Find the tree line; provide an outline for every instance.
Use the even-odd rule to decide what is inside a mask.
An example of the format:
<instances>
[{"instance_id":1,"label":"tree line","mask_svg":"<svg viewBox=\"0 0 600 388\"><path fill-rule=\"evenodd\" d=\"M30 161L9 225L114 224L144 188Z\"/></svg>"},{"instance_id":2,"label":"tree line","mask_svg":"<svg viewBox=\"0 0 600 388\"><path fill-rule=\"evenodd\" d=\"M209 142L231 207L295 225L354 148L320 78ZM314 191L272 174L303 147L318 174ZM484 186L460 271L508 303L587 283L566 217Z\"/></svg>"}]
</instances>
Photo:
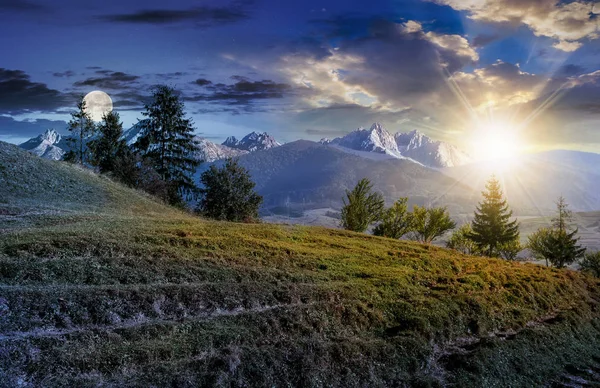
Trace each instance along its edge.
<instances>
[{"instance_id":1,"label":"tree line","mask_svg":"<svg viewBox=\"0 0 600 388\"><path fill-rule=\"evenodd\" d=\"M193 121L186 115L184 104L179 95L173 88L161 84L153 89L151 101L144 105L143 119L138 120L139 136L130 147L124 138L123 124L118 113L113 111L105 113L98 125L92 120L83 97L79 101L68 125L71 136L67 139L70 149L64 156L65 161L93 167L99 172L110 176L124 184L144 191L175 207L186 208L188 201L197 201L196 212L208 217L221 220L251 222L258 220L258 211L263 198L256 193L248 170L241 166L237 159L229 159L220 167L213 165L200 175L199 186L194 180L194 174L201 163L194 155L198 145L194 137Z\"/></svg>"},{"instance_id":2,"label":"tree line","mask_svg":"<svg viewBox=\"0 0 600 388\"><path fill-rule=\"evenodd\" d=\"M341 211L341 227L356 232L366 232L371 226L373 235L397 239L406 238L428 244L452 230L454 230L446 242L447 247L465 254L516 260L521 251L528 249L534 257L556 267L561 268L578 261L582 269L600 276L600 252L586 253L586 249L579 244L578 229L573 226L573 217L564 198L560 197L557 202L557 212L550 227L541 228L528 237L526 244L521 244L519 225L516 219L512 219L512 212L502 192L500 183L493 175L486 184L482 199L477 206L472 221L457 228L445 207L430 207L414 205L412 211L408 211L408 197L399 198L387 209L382 195L374 191L369 179L363 179L351 190L347 190Z\"/></svg>"}]
</instances>

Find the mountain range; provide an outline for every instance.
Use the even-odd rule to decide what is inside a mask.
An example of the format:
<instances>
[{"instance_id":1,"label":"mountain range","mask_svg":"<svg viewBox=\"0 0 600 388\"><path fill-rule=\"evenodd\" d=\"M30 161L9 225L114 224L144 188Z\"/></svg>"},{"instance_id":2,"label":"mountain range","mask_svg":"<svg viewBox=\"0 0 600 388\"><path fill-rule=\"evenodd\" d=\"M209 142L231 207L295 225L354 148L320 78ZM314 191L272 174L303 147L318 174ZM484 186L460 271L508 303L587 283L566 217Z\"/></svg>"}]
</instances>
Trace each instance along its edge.
<instances>
[{"instance_id":1,"label":"mountain range","mask_svg":"<svg viewBox=\"0 0 600 388\"><path fill-rule=\"evenodd\" d=\"M470 163L471 159L466 153L455 146L448 143L433 140L417 130L406 133L397 133L393 135L389 132L379 123L374 123L369 130L360 128L344 136L332 140L322 139L321 144L337 146L342 150L352 150L362 152L370 152L398 159L407 159L428 167L436 168L453 167L464 165Z\"/></svg>"},{"instance_id":2,"label":"mountain range","mask_svg":"<svg viewBox=\"0 0 600 388\"><path fill-rule=\"evenodd\" d=\"M265 197L264 208L295 207L303 211L320 207L339 208L344 193L363 177L369 178L389 203L401 196L410 196L413 203L448 205L453 214L470 214L478 201L485 182L497 169L497 165L471 161L468 155L453 145L434 140L417 131L392 135L380 124L374 123L369 130L360 128L342 137L331 140L324 139L319 143L303 140L282 145L266 133L251 133L241 139L230 137L221 144L197 136L198 147L195 154L197 159L204 161L197 172L197 176L212 164L230 157L239 157L241 163L249 169L260 193ZM553 213L555 199L563 194L574 211L587 211L600 209L600 155L575 151L550 151L520 156L501 177L506 196L516 215L544 215ZM49 130L19 146L37 155L49 159L60 159L68 148L66 139L55 131ZM124 139L132 145L139 135L142 126L137 125L124 132Z\"/></svg>"},{"instance_id":3,"label":"mountain range","mask_svg":"<svg viewBox=\"0 0 600 388\"><path fill-rule=\"evenodd\" d=\"M408 160L431 168L453 167L463 165L470 162L468 155L453 145L439 141L435 141L416 130L408 133L398 133L392 136L380 123L374 123L369 130L360 128L342 137L331 140L323 139L321 143L355 155L371 159L391 158ZM206 162L210 162L231 157L237 157L247 153L270 149L281 145L277 140L265 132L263 133L252 132L239 140L233 136L228 137L222 144L215 143L205 138L198 136L194 139L199 143L195 154L198 159ZM27 141L19 146L45 158L59 160L69 148L64 138L54 130L49 130L43 134ZM124 132L123 137L129 146L135 143L143 128L143 120Z\"/></svg>"}]
</instances>

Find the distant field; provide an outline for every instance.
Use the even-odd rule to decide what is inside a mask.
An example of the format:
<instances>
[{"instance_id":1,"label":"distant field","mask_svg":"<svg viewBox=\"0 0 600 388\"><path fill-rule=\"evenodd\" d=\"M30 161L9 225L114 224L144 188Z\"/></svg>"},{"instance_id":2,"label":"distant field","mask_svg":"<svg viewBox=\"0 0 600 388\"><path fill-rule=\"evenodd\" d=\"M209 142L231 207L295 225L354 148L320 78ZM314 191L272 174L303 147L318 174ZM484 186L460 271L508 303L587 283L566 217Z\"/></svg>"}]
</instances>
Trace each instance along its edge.
<instances>
[{"instance_id":1,"label":"distant field","mask_svg":"<svg viewBox=\"0 0 600 388\"><path fill-rule=\"evenodd\" d=\"M71 166L33 159L0 142L0 229L0 386L181 386L338 386L342 387L385 386L536 386L569 382L565 370L594 382L600 370L600 280L572 271L466 256L442 248L319 227L262 224L254 225L206 221L163 205L139 193ZM72 181L80 183L57 193L45 193L44 186Z\"/></svg>"}]
</instances>

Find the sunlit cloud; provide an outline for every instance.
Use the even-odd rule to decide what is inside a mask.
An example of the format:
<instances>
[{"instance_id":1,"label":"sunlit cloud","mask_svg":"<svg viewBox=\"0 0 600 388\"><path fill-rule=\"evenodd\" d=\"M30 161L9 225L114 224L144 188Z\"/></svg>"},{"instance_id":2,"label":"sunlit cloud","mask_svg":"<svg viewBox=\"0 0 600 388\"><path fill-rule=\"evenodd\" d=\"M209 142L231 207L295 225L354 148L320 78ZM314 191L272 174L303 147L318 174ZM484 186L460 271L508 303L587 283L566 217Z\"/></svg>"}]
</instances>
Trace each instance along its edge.
<instances>
[{"instance_id":1,"label":"sunlit cloud","mask_svg":"<svg viewBox=\"0 0 600 388\"><path fill-rule=\"evenodd\" d=\"M524 24L531 29L534 35L548 37L556 40L554 47L563 51L570 52L579 48L583 39L598 39L598 28L594 10L594 2L584 1L561 2L554 0L431 0L441 4L448 5L457 10L466 11L472 19L489 22Z\"/></svg>"}]
</instances>

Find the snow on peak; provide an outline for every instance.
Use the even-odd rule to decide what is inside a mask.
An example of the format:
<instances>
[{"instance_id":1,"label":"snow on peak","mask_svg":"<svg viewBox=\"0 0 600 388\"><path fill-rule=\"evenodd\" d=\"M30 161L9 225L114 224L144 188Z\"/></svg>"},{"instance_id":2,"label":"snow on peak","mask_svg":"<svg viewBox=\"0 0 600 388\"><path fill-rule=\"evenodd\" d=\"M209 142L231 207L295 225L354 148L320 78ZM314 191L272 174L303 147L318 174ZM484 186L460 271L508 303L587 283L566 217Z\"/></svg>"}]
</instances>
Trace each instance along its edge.
<instances>
[{"instance_id":1,"label":"snow on peak","mask_svg":"<svg viewBox=\"0 0 600 388\"><path fill-rule=\"evenodd\" d=\"M233 148L238 144L239 140L234 136L230 136L221 144L224 146L231 147Z\"/></svg>"},{"instance_id":2,"label":"snow on peak","mask_svg":"<svg viewBox=\"0 0 600 388\"><path fill-rule=\"evenodd\" d=\"M240 140L236 139L234 136L228 137L222 145L240 150L252 152L260 150L265 150L282 145L271 136L265 132L262 133L252 132Z\"/></svg>"},{"instance_id":3,"label":"snow on peak","mask_svg":"<svg viewBox=\"0 0 600 388\"><path fill-rule=\"evenodd\" d=\"M200 161L207 162L213 162L218 160L237 157L248 153L248 151L239 150L222 144L216 144L204 138L199 137L195 137L197 144L196 149L194 152L194 158Z\"/></svg>"},{"instance_id":4,"label":"snow on peak","mask_svg":"<svg viewBox=\"0 0 600 388\"><path fill-rule=\"evenodd\" d=\"M394 138L380 123L374 123L369 130L360 128L352 132L345 136L334 139L329 142L330 144L337 145L359 151L364 151L395 155L399 156L399 152Z\"/></svg>"},{"instance_id":5,"label":"snow on peak","mask_svg":"<svg viewBox=\"0 0 600 388\"><path fill-rule=\"evenodd\" d=\"M400 159L409 159L429 167L438 168L462 165L470 162L470 157L465 153L453 145L433 140L421 132L416 130L406 133L398 133L393 136L386 130L382 124L375 122L368 130L360 128L344 136L332 140L322 139L321 144L329 144L352 150L390 155Z\"/></svg>"},{"instance_id":6,"label":"snow on peak","mask_svg":"<svg viewBox=\"0 0 600 388\"><path fill-rule=\"evenodd\" d=\"M58 132L53 129L48 129L42 134L19 145L20 147L46 159L60 160L66 151L59 147L59 143L63 140L62 136Z\"/></svg>"},{"instance_id":7,"label":"snow on peak","mask_svg":"<svg viewBox=\"0 0 600 388\"><path fill-rule=\"evenodd\" d=\"M48 129L42 134L38 137L41 141L46 142L51 145L58 143L62 138L62 137L56 130L52 129Z\"/></svg>"}]
</instances>

